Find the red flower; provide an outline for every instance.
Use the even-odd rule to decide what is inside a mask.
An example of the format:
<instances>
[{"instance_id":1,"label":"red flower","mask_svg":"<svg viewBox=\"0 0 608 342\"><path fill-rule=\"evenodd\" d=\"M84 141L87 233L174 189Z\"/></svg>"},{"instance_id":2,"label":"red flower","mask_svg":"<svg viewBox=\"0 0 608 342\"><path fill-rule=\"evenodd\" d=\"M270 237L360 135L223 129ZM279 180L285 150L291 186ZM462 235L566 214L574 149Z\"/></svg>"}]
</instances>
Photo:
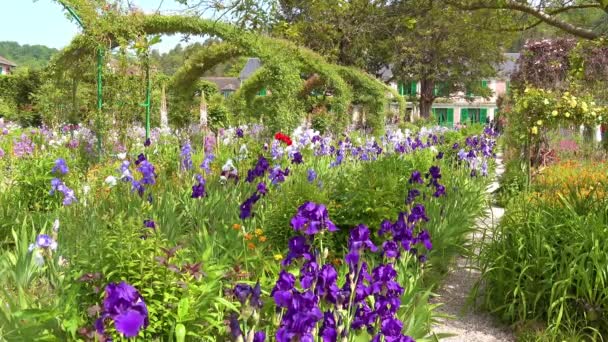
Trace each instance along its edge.
<instances>
[{"instance_id":1,"label":"red flower","mask_svg":"<svg viewBox=\"0 0 608 342\"><path fill-rule=\"evenodd\" d=\"M287 146L291 146L292 145L292 141L289 136L284 134L280 132L277 132L274 137L277 140L284 142Z\"/></svg>"}]
</instances>

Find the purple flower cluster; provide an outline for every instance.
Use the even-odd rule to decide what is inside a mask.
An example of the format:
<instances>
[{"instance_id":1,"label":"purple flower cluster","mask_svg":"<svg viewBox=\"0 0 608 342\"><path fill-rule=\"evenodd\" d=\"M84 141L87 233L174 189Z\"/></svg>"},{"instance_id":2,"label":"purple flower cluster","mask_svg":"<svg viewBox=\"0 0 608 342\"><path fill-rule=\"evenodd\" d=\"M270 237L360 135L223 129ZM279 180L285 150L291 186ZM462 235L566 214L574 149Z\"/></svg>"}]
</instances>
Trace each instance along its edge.
<instances>
[{"instance_id":1,"label":"purple flower cluster","mask_svg":"<svg viewBox=\"0 0 608 342\"><path fill-rule=\"evenodd\" d=\"M35 145L32 141L26 134L22 134L19 141L15 141L13 147L13 154L17 157L19 158L25 156L32 155L34 151L35 147Z\"/></svg>"},{"instance_id":2,"label":"purple flower cluster","mask_svg":"<svg viewBox=\"0 0 608 342\"><path fill-rule=\"evenodd\" d=\"M338 274L334 266L328 263L320 266L320 254L312 252L309 241L313 241L313 234L319 233L323 227L330 231L329 219L324 205L309 202L302 205L292 220L292 227L306 234L293 237L289 242L289 253L282 266L290 266L294 260L301 260L301 266L298 277L283 268L270 294L281 314L281 321L275 337L278 342L299 341L314 341L316 336L320 336L323 341L338 341L348 336L351 329L356 330L365 329L374 335L374 341L414 341L410 338L402 334L403 324L395 317L401 303L400 298L404 291L396 279L396 272L391 264L383 264L376 267L370 275L367 263L361 259L365 250L373 252L379 250L370 239L370 230L364 225L360 225L351 231L349 242L350 253L345 258L350 265L346 280L341 288L338 284ZM389 244L385 244L385 254L389 254ZM314 224L311 230L310 221Z\"/></svg>"},{"instance_id":3,"label":"purple flower cluster","mask_svg":"<svg viewBox=\"0 0 608 342\"><path fill-rule=\"evenodd\" d=\"M60 158L55 161L55 164L51 171L51 173L55 173L58 172L63 175L67 174L69 171L69 169L67 165L65 160L62 158Z\"/></svg>"},{"instance_id":4,"label":"purple flower cluster","mask_svg":"<svg viewBox=\"0 0 608 342\"><path fill-rule=\"evenodd\" d=\"M318 233L325 229L331 232L337 231L338 229L335 225L329 218L327 209L325 205L312 202L306 202L298 208L297 212L291 220L290 224L294 230L302 232L307 235L313 235Z\"/></svg>"},{"instance_id":5,"label":"purple flower cluster","mask_svg":"<svg viewBox=\"0 0 608 342\"><path fill-rule=\"evenodd\" d=\"M291 161L292 164L299 164L303 163L303 158L301 152L297 151L293 154L293 157Z\"/></svg>"},{"instance_id":6,"label":"purple flower cluster","mask_svg":"<svg viewBox=\"0 0 608 342\"><path fill-rule=\"evenodd\" d=\"M407 252L418 255L418 258L423 262L427 257L423 254L419 254L419 251L413 247L417 244L422 244L429 252L432 248L431 236L427 230L422 230L416 233L418 223L429 221L424 205L420 204L416 204L412 209L410 213L405 212L401 212L395 222L388 220L384 220L381 224L378 234L382 236L390 235L390 240L385 241L383 245L383 253L385 257L390 258L398 257L400 254L400 248Z\"/></svg>"},{"instance_id":7,"label":"purple flower cluster","mask_svg":"<svg viewBox=\"0 0 608 342\"><path fill-rule=\"evenodd\" d=\"M256 164L254 168L249 170L246 179L246 181L250 183L254 181L257 177L263 177L270 166L268 161L267 160L264 156L260 155Z\"/></svg>"},{"instance_id":8,"label":"purple flower cluster","mask_svg":"<svg viewBox=\"0 0 608 342\"><path fill-rule=\"evenodd\" d=\"M196 184L192 187L192 193L191 197L194 198L199 198L204 197L206 196L205 185L206 184L205 180L202 175L198 174L197 174L196 178L198 183Z\"/></svg>"},{"instance_id":9,"label":"purple flower cluster","mask_svg":"<svg viewBox=\"0 0 608 342\"><path fill-rule=\"evenodd\" d=\"M495 138L496 134L492 129L486 128L483 135L479 136L471 136L466 138L465 143L465 148L460 149L457 155L459 161L466 163L471 171L470 172L471 177L476 177L480 171L482 176L488 176L488 160L495 157L493 150L496 144Z\"/></svg>"},{"instance_id":10,"label":"purple flower cluster","mask_svg":"<svg viewBox=\"0 0 608 342\"><path fill-rule=\"evenodd\" d=\"M128 338L137 336L142 329L148 326L149 322L148 317L148 311L143 298L137 290L132 286L123 281L119 284L111 283L106 286L103 307L103 311L100 318L96 321L95 326L98 333L104 336L105 332L105 322L109 319L113 321L116 331Z\"/></svg>"},{"instance_id":11,"label":"purple flower cluster","mask_svg":"<svg viewBox=\"0 0 608 342\"><path fill-rule=\"evenodd\" d=\"M211 169L210 167L211 163L215 158L215 156L211 153L206 153L205 157L203 161L200 166L200 168L204 170L206 174L210 174L211 173Z\"/></svg>"},{"instance_id":12,"label":"purple flower cluster","mask_svg":"<svg viewBox=\"0 0 608 342\"><path fill-rule=\"evenodd\" d=\"M282 183L285 181L285 177L289 175L290 171L288 167L283 170L280 166L276 166L270 171L269 176L269 178L272 184L276 185L277 184Z\"/></svg>"},{"instance_id":13,"label":"purple flower cluster","mask_svg":"<svg viewBox=\"0 0 608 342\"><path fill-rule=\"evenodd\" d=\"M248 218L253 217L253 212L252 212L254 204L263 196L267 194L267 188L265 183L261 182L257 186L255 192L240 205L240 213L239 217L243 220Z\"/></svg>"},{"instance_id":14,"label":"purple flower cluster","mask_svg":"<svg viewBox=\"0 0 608 342\"><path fill-rule=\"evenodd\" d=\"M63 201L63 205L68 206L77 201L74 191L65 185L63 181L57 178L53 178L51 181L51 186L50 195L54 195L57 190L62 193L64 197Z\"/></svg>"},{"instance_id":15,"label":"purple flower cluster","mask_svg":"<svg viewBox=\"0 0 608 342\"><path fill-rule=\"evenodd\" d=\"M437 166L431 166L428 173L426 174L426 178L430 178L429 181L429 186L432 186L431 185L435 187L435 191L433 194L434 197L440 197L444 195L446 191L445 186L439 183L439 179L441 178L441 172L439 167Z\"/></svg>"}]
</instances>

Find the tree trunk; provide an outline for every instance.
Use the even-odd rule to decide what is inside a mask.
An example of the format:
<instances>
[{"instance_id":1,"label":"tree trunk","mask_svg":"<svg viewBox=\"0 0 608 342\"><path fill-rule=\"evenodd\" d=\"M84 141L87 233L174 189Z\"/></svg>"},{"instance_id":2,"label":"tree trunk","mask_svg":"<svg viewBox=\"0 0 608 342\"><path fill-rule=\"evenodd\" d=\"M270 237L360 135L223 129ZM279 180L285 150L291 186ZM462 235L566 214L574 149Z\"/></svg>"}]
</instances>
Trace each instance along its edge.
<instances>
[{"instance_id":1,"label":"tree trunk","mask_svg":"<svg viewBox=\"0 0 608 342\"><path fill-rule=\"evenodd\" d=\"M433 92L434 88L434 81L422 79L421 82L420 100L419 104L420 112L420 117L426 119L430 117L431 113L432 105L435 99Z\"/></svg>"}]
</instances>

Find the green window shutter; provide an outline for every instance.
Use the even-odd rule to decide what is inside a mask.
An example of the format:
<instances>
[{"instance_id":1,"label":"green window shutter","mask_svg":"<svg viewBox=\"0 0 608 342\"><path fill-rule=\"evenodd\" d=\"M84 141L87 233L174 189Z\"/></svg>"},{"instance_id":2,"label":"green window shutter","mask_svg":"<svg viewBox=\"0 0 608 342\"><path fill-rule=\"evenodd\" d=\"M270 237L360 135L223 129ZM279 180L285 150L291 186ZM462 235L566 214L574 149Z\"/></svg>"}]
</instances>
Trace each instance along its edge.
<instances>
[{"instance_id":1,"label":"green window shutter","mask_svg":"<svg viewBox=\"0 0 608 342\"><path fill-rule=\"evenodd\" d=\"M410 83L410 95L415 96L417 93L417 81L416 83L415 81Z\"/></svg>"},{"instance_id":2,"label":"green window shutter","mask_svg":"<svg viewBox=\"0 0 608 342\"><path fill-rule=\"evenodd\" d=\"M447 127L448 127L452 128L454 125L454 108L448 108L447 111Z\"/></svg>"},{"instance_id":3,"label":"green window shutter","mask_svg":"<svg viewBox=\"0 0 608 342\"><path fill-rule=\"evenodd\" d=\"M432 108L431 110L432 114L432 117L436 119L434 120L436 120L438 124L440 119L437 114L436 108Z\"/></svg>"},{"instance_id":4,"label":"green window shutter","mask_svg":"<svg viewBox=\"0 0 608 342\"><path fill-rule=\"evenodd\" d=\"M401 81L399 82L398 83L398 92L400 96L404 96L405 94L405 86L403 82Z\"/></svg>"},{"instance_id":5,"label":"green window shutter","mask_svg":"<svg viewBox=\"0 0 608 342\"><path fill-rule=\"evenodd\" d=\"M486 88L488 87L487 82L486 80L482 80L481 83L482 88Z\"/></svg>"},{"instance_id":6,"label":"green window shutter","mask_svg":"<svg viewBox=\"0 0 608 342\"><path fill-rule=\"evenodd\" d=\"M460 118L460 122L461 124L465 124L468 122L469 118L468 108L462 108L461 111Z\"/></svg>"},{"instance_id":7,"label":"green window shutter","mask_svg":"<svg viewBox=\"0 0 608 342\"><path fill-rule=\"evenodd\" d=\"M257 95L260 96L266 96L267 91L265 87L261 88L263 89L260 89Z\"/></svg>"},{"instance_id":8,"label":"green window shutter","mask_svg":"<svg viewBox=\"0 0 608 342\"><path fill-rule=\"evenodd\" d=\"M487 108L481 108L480 111L480 122L481 124L485 124L486 123L487 113Z\"/></svg>"},{"instance_id":9,"label":"green window shutter","mask_svg":"<svg viewBox=\"0 0 608 342\"><path fill-rule=\"evenodd\" d=\"M439 85L435 84L433 90L433 95L436 96L438 95L438 86Z\"/></svg>"}]
</instances>

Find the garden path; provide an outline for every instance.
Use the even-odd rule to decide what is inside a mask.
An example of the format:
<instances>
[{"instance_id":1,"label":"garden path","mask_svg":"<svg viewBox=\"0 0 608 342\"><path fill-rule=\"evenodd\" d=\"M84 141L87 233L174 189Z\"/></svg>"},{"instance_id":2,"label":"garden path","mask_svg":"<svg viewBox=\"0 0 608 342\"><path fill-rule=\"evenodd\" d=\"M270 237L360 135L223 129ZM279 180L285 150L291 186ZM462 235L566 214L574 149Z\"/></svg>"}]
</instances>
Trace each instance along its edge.
<instances>
[{"instance_id":1,"label":"garden path","mask_svg":"<svg viewBox=\"0 0 608 342\"><path fill-rule=\"evenodd\" d=\"M471 264L472 260L465 257L459 257L454 268L449 273L433 301L444 304L438 308L438 313L448 316L440 318L433 328L435 334L447 334L451 336L440 341L459 342L476 342L515 341L514 335L508 328L495 321L489 313L476 310L468 307L468 295L480 276L479 270ZM487 211L487 215L478 223L479 231L471 237L478 242L482 237L483 231L492 229L504 214L504 209L492 206ZM498 154L496 161L496 178L486 191L491 194L499 188L497 179L504 171L501 154Z\"/></svg>"}]
</instances>

